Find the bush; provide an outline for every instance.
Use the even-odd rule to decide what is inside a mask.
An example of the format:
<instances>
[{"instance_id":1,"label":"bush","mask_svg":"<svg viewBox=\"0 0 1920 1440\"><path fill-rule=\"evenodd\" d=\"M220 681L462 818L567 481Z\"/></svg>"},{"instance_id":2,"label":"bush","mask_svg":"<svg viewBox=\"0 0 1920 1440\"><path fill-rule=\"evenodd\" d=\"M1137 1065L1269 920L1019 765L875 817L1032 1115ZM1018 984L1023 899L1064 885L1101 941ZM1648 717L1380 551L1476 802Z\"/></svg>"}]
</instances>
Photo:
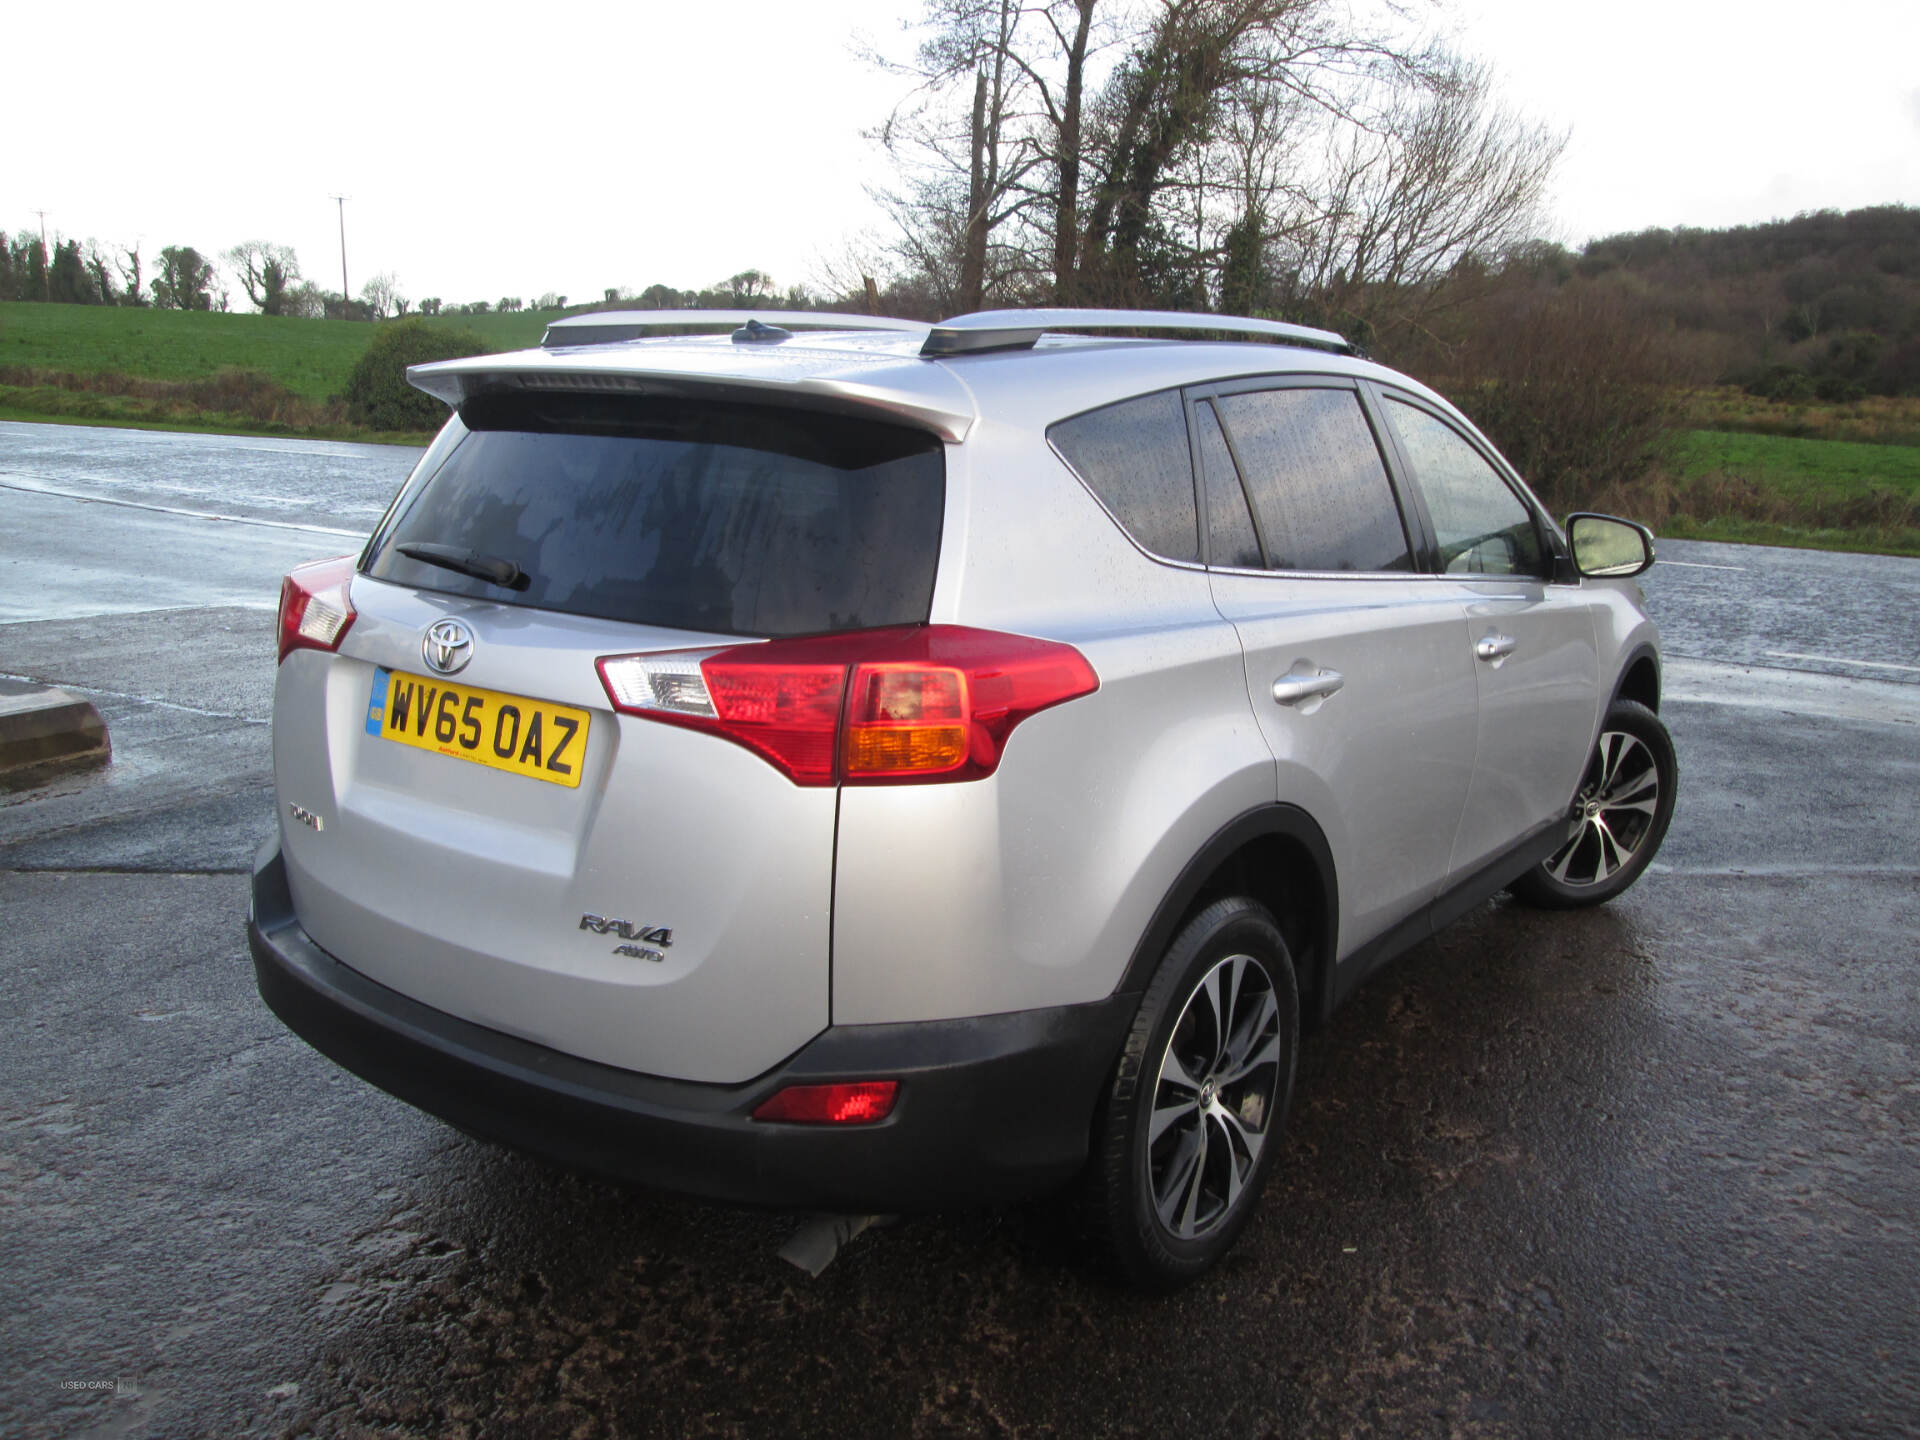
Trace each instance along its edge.
<instances>
[{"instance_id":1,"label":"bush","mask_svg":"<svg viewBox=\"0 0 1920 1440\"><path fill-rule=\"evenodd\" d=\"M445 403L407 384L406 371L410 365L487 353L493 346L473 331L432 326L416 319L379 324L372 341L349 375L344 396L352 422L375 429L398 431L430 431L438 428L448 416Z\"/></svg>"},{"instance_id":2,"label":"bush","mask_svg":"<svg viewBox=\"0 0 1920 1440\"><path fill-rule=\"evenodd\" d=\"M1639 479L1665 456L1676 418L1677 359L1663 336L1614 289L1577 280L1551 290L1534 289L1497 299L1447 365L1440 388L1488 435L1553 510L1573 509L1605 489Z\"/></svg>"},{"instance_id":3,"label":"bush","mask_svg":"<svg viewBox=\"0 0 1920 1440\"><path fill-rule=\"evenodd\" d=\"M1875 387L1882 395L1897 396L1920 394L1920 336L1905 341L1891 348L1880 358L1875 379Z\"/></svg>"},{"instance_id":4,"label":"bush","mask_svg":"<svg viewBox=\"0 0 1920 1440\"><path fill-rule=\"evenodd\" d=\"M1820 401L1839 404L1852 403L1864 399L1868 392L1865 386L1857 381L1841 375L1827 374L1822 376L1814 383L1814 394Z\"/></svg>"},{"instance_id":5,"label":"bush","mask_svg":"<svg viewBox=\"0 0 1920 1440\"><path fill-rule=\"evenodd\" d=\"M1746 379L1743 388L1749 395L1775 402L1804 402L1813 396L1815 385L1813 378L1806 370L1792 364L1774 363Z\"/></svg>"}]
</instances>

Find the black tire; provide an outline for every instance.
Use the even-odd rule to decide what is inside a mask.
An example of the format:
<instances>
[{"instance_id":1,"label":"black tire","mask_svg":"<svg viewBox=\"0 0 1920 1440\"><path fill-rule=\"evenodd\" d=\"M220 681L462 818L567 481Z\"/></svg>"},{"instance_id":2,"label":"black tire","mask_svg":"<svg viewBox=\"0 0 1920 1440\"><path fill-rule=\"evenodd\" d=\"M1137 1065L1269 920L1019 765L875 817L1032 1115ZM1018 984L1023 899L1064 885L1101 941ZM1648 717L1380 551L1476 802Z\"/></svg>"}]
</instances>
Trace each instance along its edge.
<instances>
[{"instance_id":1,"label":"black tire","mask_svg":"<svg viewBox=\"0 0 1920 1440\"><path fill-rule=\"evenodd\" d=\"M1601 904L1624 892L1643 873L1661 845L1673 815L1678 779L1677 756L1665 725L1653 711L1634 701L1616 700L1608 711L1594 751L1570 809L1565 842L1549 857L1510 886L1514 898L1538 908L1567 909Z\"/></svg>"},{"instance_id":2,"label":"black tire","mask_svg":"<svg viewBox=\"0 0 1920 1440\"><path fill-rule=\"evenodd\" d=\"M1195 1280L1223 1257L1252 1215L1277 1151L1293 1089L1299 1033L1299 993L1288 948L1271 914L1249 898L1235 897L1214 901L1192 917L1173 940L1148 985L1096 1119L1086 1192L1090 1232L1126 1280L1141 1290L1163 1294Z\"/></svg>"}]
</instances>

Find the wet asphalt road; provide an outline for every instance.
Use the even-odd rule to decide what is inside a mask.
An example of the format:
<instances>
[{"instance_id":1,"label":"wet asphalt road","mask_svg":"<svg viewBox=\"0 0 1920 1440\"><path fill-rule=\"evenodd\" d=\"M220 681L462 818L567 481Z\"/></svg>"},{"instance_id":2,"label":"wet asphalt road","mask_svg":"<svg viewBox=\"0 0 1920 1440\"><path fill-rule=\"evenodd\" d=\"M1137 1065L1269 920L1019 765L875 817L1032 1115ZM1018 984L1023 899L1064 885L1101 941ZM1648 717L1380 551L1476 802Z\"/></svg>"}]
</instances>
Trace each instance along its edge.
<instances>
[{"instance_id":1,"label":"wet asphalt road","mask_svg":"<svg viewBox=\"0 0 1920 1440\"><path fill-rule=\"evenodd\" d=\"M255 997L243 933L246 858L272 825L266 730L277 576L294 561L349 548L409 468L409 451L0 424L0 672L59 682L94 697L113 727L117 761L107 773L0 800L0 1009L13 1023L0 1068L0 1435L1619 1435L1906 1435L1920 1430L1920 1076L1920 562L1667 543L1646 587L1669 640L1668 705L1683 765L1681 806L1658 868L1611 908L1568 917L1490 904L1383 973L1307 1045L1283 1164L1254 1224L1221 1273L1171 1301L1136 1300L1082 1266L1050 1211L917 1218L859 1240L816 1282L775 1257L794 1220L665 1200L555 1171L467 1139L348 1077L285 1032Z\"/></svg>"}]
</instances>

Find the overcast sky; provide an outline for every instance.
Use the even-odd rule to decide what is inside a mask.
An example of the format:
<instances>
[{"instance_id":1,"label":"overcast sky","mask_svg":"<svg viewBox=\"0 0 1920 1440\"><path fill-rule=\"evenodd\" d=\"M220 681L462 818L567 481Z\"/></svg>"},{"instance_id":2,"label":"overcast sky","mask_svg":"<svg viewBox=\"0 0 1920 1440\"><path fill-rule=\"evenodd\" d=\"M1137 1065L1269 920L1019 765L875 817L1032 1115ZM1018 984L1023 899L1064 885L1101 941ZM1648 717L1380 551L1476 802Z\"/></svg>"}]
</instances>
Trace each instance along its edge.
<instances>
[{"instance_id":1,"label":"overcast sky","mask_svg":"<svg viewBox=\"0 0 1920 1440\"><path fill-rule=\"evenodd\" d=\"M403 294L456 301L557 291L585 300L612 286L702 286L754 266L783 284L808 281L855 236L882 223L862 191L883 169L861 131L883 118L901 87L854 58L854 31L891 45L916 0L829 0L423 5L410 0L200 4L173 8L100 0L80 10L43 3L9 10L8 140L0 154L0 229L54 232L109 244L191 244L210 254L250 237L294 245L308 277L337 288L341 267L334 194L344 194L348 269L354 291L374 272L392 272ZM1687 0L1614 0L1603 7L1538 0L1456 0L1429 13L1499 72L1505 99L1572 137L1556 183L1554 237L1575 245L1594 235L1655 225L1724 226L1825 208L1920 202L1920 4L1913 0L1828 0L1824 4Z\"/></svg>"}]
</instances>

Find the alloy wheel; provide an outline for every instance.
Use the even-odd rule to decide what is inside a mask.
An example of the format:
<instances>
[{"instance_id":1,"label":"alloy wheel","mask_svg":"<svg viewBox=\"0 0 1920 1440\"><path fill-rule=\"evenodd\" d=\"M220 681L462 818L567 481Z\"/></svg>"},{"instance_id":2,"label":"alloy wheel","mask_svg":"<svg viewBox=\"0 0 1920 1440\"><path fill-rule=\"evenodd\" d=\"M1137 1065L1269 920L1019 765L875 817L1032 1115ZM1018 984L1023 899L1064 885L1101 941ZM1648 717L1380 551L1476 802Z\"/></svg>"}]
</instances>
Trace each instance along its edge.
<instances>
[{"instance_id":1,"label":"alloy wheel","mask_svg":"<svg viewBox=\"0 0 1920 1440\"><path fill-rule=\"evenodd\" d=\"M1253 1172L1267 1138L1281 1076L1281 1016L1271 975L1257 958L1237 953L1214 964L1190 995L1169 1039L1156 1076L1146 1158L1148 1183L1156 1215L1167 1232L1182 1240L1201 1238L1217 1228L1230 1214Z\"/></svg>"},{"instance_id":2,"label":"alloy wheel","mask_svg":"<svg viewBox=\"0 0 1920 1440\"><path fill-rule=\"evenodd\" d=\"M1600 885L1632 862L1653 826L1660 800L1659 771L1652 750L1636 736L1618 729L1602 732L1581 790L1573 802L1568 839L1545 863L1546 873L1563 884L1575 887Z\"/></svg>"}]
</instances>

